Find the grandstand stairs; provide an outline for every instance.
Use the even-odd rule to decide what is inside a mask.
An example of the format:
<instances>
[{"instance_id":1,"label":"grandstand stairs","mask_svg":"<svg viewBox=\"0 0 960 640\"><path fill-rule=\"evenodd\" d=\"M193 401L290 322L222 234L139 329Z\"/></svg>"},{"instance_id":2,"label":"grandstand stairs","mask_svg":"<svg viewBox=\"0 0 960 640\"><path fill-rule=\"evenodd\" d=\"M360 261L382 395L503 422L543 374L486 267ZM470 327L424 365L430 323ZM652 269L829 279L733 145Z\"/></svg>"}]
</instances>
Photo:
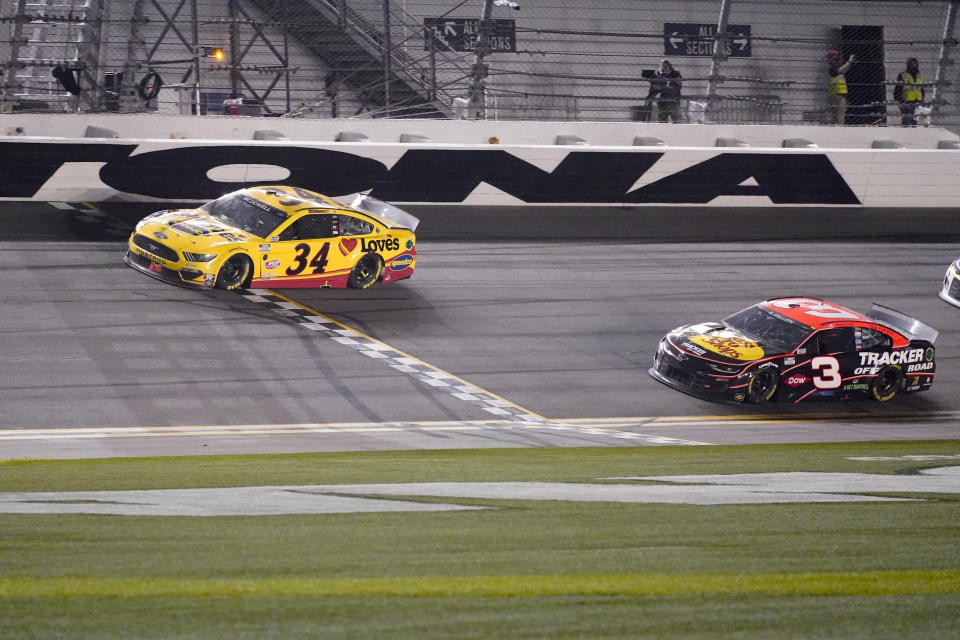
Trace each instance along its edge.
<instances>
[{"instance_id":1,"label":"grandstand stairs","mask_svg":"<svg viewBox=\"0 0 960 640\"><path fill-rule=\"evenodd\" d=\"M431 95L429 67L412 59L399 47L392 47L390 78L386 80L384 70L384 32L346 4L341 6L339 0L303 0L290 9L291 3L272 0L248 0L276 22L326 65L330 76L340 89L353 92L361 104L363 111L374 117L450 118L453 114L452 106Z\"/></svg>"}]
</instances>

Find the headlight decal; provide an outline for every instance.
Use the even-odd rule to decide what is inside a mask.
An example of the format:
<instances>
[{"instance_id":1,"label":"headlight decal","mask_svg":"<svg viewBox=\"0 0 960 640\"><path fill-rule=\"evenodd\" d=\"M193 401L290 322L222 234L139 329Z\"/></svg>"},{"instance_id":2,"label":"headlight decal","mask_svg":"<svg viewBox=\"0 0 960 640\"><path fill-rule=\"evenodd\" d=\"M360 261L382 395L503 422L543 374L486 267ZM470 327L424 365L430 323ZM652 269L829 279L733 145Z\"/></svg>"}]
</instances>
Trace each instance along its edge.
<instances>
[{"instance_id":1,"label":"headlight decal","mask_svg":"<svg viewBox=\"0 0 960 640\"><path fill-rule=\"evenodd\" d=\"M188 262L203 263L209 262L213 260L217 257L217 254L202 254L187 252L183 252L183 256Z\"/></svg>"}]
</instances>

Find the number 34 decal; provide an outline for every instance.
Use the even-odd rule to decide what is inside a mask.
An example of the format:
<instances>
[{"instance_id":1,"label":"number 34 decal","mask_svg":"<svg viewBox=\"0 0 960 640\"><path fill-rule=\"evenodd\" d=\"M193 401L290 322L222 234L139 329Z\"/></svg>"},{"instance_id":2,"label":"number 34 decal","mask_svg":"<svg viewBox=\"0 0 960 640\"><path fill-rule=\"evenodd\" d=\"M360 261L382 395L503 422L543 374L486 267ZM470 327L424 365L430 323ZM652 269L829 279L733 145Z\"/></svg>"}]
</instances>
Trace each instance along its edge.
<instances>
[{"instance_id":1,"label":"number 34 decal","mask_svg":"<svg viewBox=\"0 0 960 640\"><path fill-rule=\"evenodd\" d=\"M840 374L840 368L838 360L832 356L819 356L813 358L811 362L811 366L814 372L813 381L815 387L819 389L835 389L840 387L842 383L842 377Z\"/></svg>"},{"instance_id":2,"label":"number 34 decal","mask_svg":"<svg viewBox=\"0 0 960 640\"><path fill-rule=\"evenodd\" d=\"M312 274L319 274L323 272L328 262L327 258L329 249L330 243L326 241L313 257L308 263L308 258L311 251L311 246L307 243L300 243L295 246L296 254L294 258L294 265L285 270L286 275L297 275L303 272L308 266L313 267Z\"/></svg>"}]
</instances>

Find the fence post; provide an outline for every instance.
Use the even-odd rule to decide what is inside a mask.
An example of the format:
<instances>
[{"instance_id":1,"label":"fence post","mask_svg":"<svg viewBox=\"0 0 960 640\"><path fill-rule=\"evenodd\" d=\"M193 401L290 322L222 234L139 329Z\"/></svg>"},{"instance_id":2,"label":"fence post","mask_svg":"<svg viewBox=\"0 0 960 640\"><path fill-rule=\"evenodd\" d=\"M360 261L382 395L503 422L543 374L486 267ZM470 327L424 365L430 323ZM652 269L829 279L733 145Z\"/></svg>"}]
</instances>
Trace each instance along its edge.
<instances>
[{"instance_id":1,"label":"fence post","mask_svg":"<svg viewBox=\"0 0 960 640\"><path fill-rule=\"evenodd\" d=\"M424 33L428 39L429 53L429 70L428 93L428 99L432 101L437 100L437 76L436 47L435 36L432 30Z\"/></svg>"},{"instance_id":2,"label":"fence post","mask_svg":"<svg viewBox=\"0 0 960 640\"><path fill-rule=\"evenodd\" d=\"M709 121L713 120L712 116L716 113L718 100L717 95L717 85L721 82L720 71L722 61L726 59L726 46L729 41L728 22L731 0L721 0L720 13L714 44L714 48L708 81L707 100L705 111L705 119Z\"/></svg>"},{"instance_id":3,"label":"fence post","mask_svg":"<svg viewBox=\"0 0 960 640\"><path fill-rule=\"evenodd\" d=\"M116 98L117 110L121 113L129 113L136 112L139 108L140 102L135 94L137 83L135 75L142 67L139 58L142 57L146 63L145 43L142 31L142 26L145 22L143 0L135 0L132 7L127 45L126 58L123 66L122 77L119 82L114 82L113 88L118 94Z\"/></svg>"},{"instance_id":4,"label":"fence post","mask_svg":"<svg viewBox=\"0 0 960 640\"><path fill-rule=\"evenodd\" d=\"M229 40L230 56L229 60L230 70L231 98L236 98L240 91L240 75L238 69L239 59L239 27L238 23L239 19L238 0L229 0L228 5L229 31ZM283 15L285 20L287 18L286 7L284 2L283 9Z\"/></svg>"},{"instance_id":5,"label":"fence post","mask_svg":"<svg viewBox=\"0 0 960 640\"><path fill-rule=\"evenodd\" d=\"M20 46L23 36L23 24L26 19L25 14L26 0L18 0L13 18L13 23L9 61L4 66L4 71L0 88L0 113L11 113L16 102L15 93L19 86L17 79L17 71L20 65L18 60Z\"/></svg>"},{"instance_id":6,"label":"fence post","mask_svg":"<svg viewBox=\"0 0 960 640\"><path fill-rule=\"evenodd\" d=\"M949 83L946 79L947 68L955 63L950 57L952 48L956 45L954 34L958 4L958 0L951 0L948 7L944 23L943 32L931 101L932 113L936 114L944 101L940 98L941 92L941 87Z\"/></svg>"},{"instance_id":7,"label":"fence post","mask_svg":"<svg viewBox=\"0 0 960 640\"><path fill-rule=\"evenodd\" d=\"M200 83L201 67L201 59L202 53L199 40L199 22L197 0L191 0L192 39L194 58L193 66L194 76L194 82L193 101L194 103L193 114L198 116L201 115L201 87Z\"/></svg>"},{"instance_id":8,"label":"fence post","mask_svg":"<svg viewBox=\"0 0 960 640\"><path fill-rule=\"evenodd\" d=\"M80 32L84 35L79 39L83 46L78 43L78 60L83 80L82 84L90 88L82 92L78 98L78 110L82 110L80 104L85 105L87 109L102 109L104 105L103 85L101 79L101 70L105 62L107 48L105 44L108 19L109 0L90 0L85 22L79 25Z\"/></svg>"},{"instance_id":9,"label":"fence post","mask_svg":"<svg viewBox=\"0 0 960 640\"><path fill-rule=\"evenodd\" d=\"M383 14L384 18L383 43L383 59L384 81L384 103L385 115L389 117L389 112L391 99L390 92L390 87L392 71L391 66L391 51L392 47L391 34L391 25L390 0L383 0Z\"/></svg>"},{"instance_id":10,"label":"fence post","mask_svg":"<svg viewBox=\"0 0 960 640\"><path fill-rule=\"evenodd\" d=\"M491 29L490 18L492 10L493 0L484 0L484 3L479 24L479 30L475 53L475 62L472 68L469 112L471 117L478 119L485 119L485 103L486 99L485 88L488 68L484 60L489 48L489 34Z\"/></svg>"}]
</instances>

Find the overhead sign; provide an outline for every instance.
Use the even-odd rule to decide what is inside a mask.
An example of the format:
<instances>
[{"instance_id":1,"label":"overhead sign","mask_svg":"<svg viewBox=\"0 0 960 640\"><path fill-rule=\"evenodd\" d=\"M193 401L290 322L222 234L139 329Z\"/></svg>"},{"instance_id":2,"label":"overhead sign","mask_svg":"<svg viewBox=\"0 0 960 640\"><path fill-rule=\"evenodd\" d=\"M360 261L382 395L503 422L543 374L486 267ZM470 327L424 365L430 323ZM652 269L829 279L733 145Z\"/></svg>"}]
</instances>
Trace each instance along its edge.
<instances>
[{"instance_id":1,"label":"overhead sign","mask_svg":"<svg viewBox=\"0 0 960 640\"><path fill-rule=\"evenodd\" d=\"M679 23L664 23L664 55L669 56L703 56L708 57L714 55L714 44L716 40L717 24ZM725 42L724 55L730 57L751 57L751 25L728 25L727 30L731 37Z\"/></svg>"},{"instance_id":2,"label":"overhead sign","mask_svg":"<svg viewBox=\"0 0 960 640\"><path fill-rule=\"evenodd\" d=\"M424 50L430 50L431 36L454 51L463 52L470 52L475 50L479 36L480 20L475 18L424 18ZM509 19L495 19L490 21L491 25L491 30L488 40L490 53L505 52L516 52L515 20Z\"/></svg>"}]
</instances>

